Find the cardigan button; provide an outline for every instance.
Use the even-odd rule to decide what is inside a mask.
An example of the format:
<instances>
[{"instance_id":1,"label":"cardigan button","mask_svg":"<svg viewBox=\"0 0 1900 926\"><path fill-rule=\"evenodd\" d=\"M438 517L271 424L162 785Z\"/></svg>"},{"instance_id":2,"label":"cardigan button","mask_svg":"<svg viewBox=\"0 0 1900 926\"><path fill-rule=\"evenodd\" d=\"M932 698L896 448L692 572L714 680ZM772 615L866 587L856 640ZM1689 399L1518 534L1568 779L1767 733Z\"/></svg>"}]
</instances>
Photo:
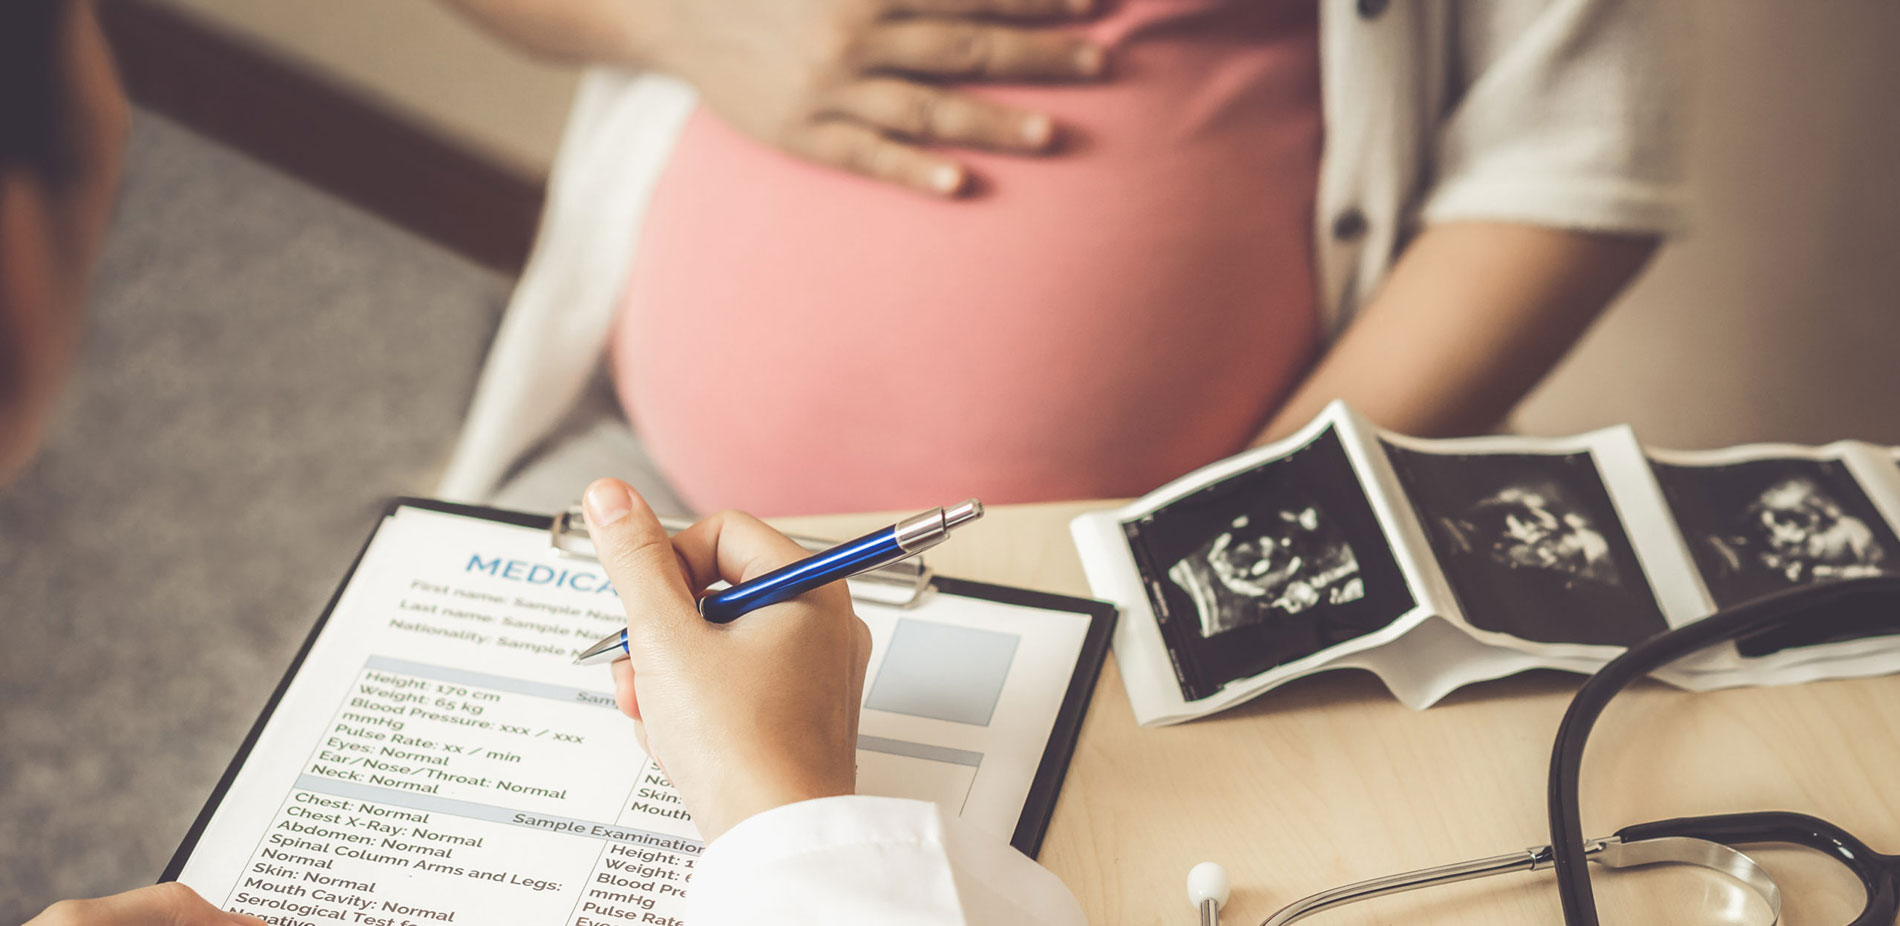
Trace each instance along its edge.
<instances>
[{"instance_id":1,"label":"cardigan button","mask_svg":"<svg viewBox=\"0 0 1900 926\"><path fill-rule=\"evenodd\" d=\"M1333 222L1331 230L1334 238L1341 242L1351 242L1363 236L1368 229L1368 222L1363 212L1356 208L1350 208L1338 215Z\"/></svg>"},{"instance_id":2,"label":"cardigan button","mask_svg":"<svg viewBox=\"0 0 1900 926\"><path fill-rule=\"evenodd\" d=\"M1379 17L1389 7L1389 0L1357 0L1357 12L1363 19L1373 19Z\"/></svg>"}]
</instances>

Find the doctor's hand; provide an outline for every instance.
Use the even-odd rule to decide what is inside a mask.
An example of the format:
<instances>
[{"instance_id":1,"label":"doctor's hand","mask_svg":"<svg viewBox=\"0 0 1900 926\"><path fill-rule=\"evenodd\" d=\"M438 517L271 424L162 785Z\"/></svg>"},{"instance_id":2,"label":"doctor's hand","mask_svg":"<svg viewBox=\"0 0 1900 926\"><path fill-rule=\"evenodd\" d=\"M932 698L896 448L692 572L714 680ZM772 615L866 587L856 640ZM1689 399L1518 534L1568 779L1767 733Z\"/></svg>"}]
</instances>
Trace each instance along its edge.
<instances>
[{"instance_id":1,"label":"doctor's hand","mask_svg":"<svg viewBox=\"0 0 1900 926\"><path fill-rule=\"evenodd\" d=\"M1047 114L1007 107L939 85L939 81L1051 82L1092 79L1104 73L1105 49L1054 24L1088 14L1097 0L646 0L666 8L649 46L652 63L693 83L706 107L741 132L803 159L885 180L929 194L951 197L969 188L965 167L933 146L967 147L1022 154L1046 153L1056 142L1057 128Z\"/></svg>"},{"instance_id":2,"label":"doctor's hand","mask_svg":"<svg viewBox=\"0 0 1900 926\"><path fill-rule=\"evenodd\" d=\"M853 613L845 585L837 582L722 625L706 622L697 611L696 597L717 580L739 583L809 555L807 551L758 519L735 511L713 515L670 539L647 504L622 481L603 478L585 492L583 508L599 557L627 611L629 659L612 664L619 707L637 721L636 734L678 791L707 842L747 817L788 803L853 793L860 702L871 643L868 627Z\"/></svg>"},{"instance_id":3,"label":"doctor's hand","mask_svg":"<svg viewBox=\"0 0 1900 926\"><path fill-rule=\"evenodd\" d=\"M168 882L97 899L62 901L49 907L24 926L269 926L264 919L222 911L203 899L190 888L175 882Z\"/></svg>"}]
</instances>

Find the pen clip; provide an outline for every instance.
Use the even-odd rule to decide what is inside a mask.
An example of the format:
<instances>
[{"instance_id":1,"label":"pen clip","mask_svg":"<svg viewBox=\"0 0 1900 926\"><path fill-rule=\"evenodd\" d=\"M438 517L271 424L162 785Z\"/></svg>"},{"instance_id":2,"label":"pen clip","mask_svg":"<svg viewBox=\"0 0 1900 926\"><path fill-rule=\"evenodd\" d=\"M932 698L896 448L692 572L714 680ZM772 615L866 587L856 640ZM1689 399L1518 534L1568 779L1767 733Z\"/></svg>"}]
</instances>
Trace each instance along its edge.
<instances>
[{"instance_id":1,"label":"pen clip","mask_svg":"<svg viewBox=\"0 0 1900 926\"><path fill-rule=\"evenodd\" d=\"M852 597L857 600L902 607L915 606L932 587L934 574L919 554L852 577L846 581ZM560 555L597 561L597 551L587 529L581 509L576 505L552 516L550 527L549 545ZM830 549L834 542L815 538L788 535L794 542L814 553ZM662 517L659 522L671 534L677 534L692 524L689 520Z\"/></svg>"}]
</instances>

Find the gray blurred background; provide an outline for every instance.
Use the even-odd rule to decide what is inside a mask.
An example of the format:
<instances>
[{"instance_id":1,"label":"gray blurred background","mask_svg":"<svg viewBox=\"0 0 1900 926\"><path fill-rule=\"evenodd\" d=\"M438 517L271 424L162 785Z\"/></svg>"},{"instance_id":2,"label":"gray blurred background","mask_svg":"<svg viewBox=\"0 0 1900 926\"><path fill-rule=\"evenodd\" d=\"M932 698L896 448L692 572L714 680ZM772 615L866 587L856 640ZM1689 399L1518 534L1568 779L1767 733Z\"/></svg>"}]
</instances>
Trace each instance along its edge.
<instances>
[{"instance_id":1,"label":"gray blurred background","mask_svg":"<svg viewBox=\"0 0 1900 926\"><path fill-rule=\"evenodd\" d=\"M119 218L100 270L86 345L44 453L15 485L0 491L0 694L0 924L21 921L55 899L113 892L154 882L375 521L383 496L428 492L454 434L507 291L505 280L146 113L135 124Z\"/></svg>"},{"instance_id":2,"label":"gray blurred background","mask_svg":"<svg viewBox=\"0 0 1900 926\"><path fill-rule=\"evenodd\" d=\"M19 921L58 897L114 892L155 879L365 535L382 497L427 490L445 457L510 280L146 113L136 126L121 217L102 269L88 344L48 450L21 482L0 492L0 744L0 924ZM1764 440L1816 442L1851 436L1900 445L1900 182L1892 174L1900 159L1900 3L1706 0L1699 39L1694 235L1674 246L1515 418L1517 429L1550 435L1628 421L1653 445L1692 448ZM544 177L575 75L516 58L431 4L357 0L152 0L333 83L533 184Z\"/></svg>"}]
</instances>

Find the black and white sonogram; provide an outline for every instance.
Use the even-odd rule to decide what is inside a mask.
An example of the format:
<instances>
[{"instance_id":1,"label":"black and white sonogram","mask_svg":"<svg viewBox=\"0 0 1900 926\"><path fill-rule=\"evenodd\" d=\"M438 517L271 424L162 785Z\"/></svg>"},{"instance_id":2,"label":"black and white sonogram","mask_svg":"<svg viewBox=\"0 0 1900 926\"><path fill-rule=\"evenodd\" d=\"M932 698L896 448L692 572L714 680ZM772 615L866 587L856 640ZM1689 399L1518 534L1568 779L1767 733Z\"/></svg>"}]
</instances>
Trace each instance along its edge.
<instances>
[{"instance_id":1,"label":"black and white sonogram","mask_svg":"<svg viewBox=\"0 0 1900 926\"><path fill-rule=\"evenodd\" d=\"M1414 599L1337 434L1330 429L1302 448L1206 487L1123 526L1188 700L1212 695L1230 680L1247 678L1389 625L1414 607Z\"/></svg>"},{"instance_id":2,"label":"black and white sonogram","mask_svg":"<svg viewBox=\"0 0 1900 926\"><path fill-rule=\"evenodd\" d=\"M1386 443L1385 447L1467 620L1476 627L1539 642L1632 645L1668 627L1590 453L1548 454L1517 453L1445 454L1415 451Z\"/></svg>"},{"instance_id":3,"label":"black and white sonogram","mask_svg":"<svg viewBox=\"0 0 1900 926\"><path fill-rule=\"evenodd\" d=\"M1353 547L1317 504L1307 504L1295 510L1279 510L1263 517L1241 514L1218 536L1173 564L1166 575L1189 595L1199 620L1199 632L1203 638L1269 619L1277 612L1282 615L1297 614L1320 604L1342 604L1364 598L1364 583Z\"/></svg>"},{"instance_id":4,"label":"black and white sonogram","mask_svg":"<svg viewBox=\"0 0 1900 926\"><path fill-rule=\"evenodd\" d=\"M1718 606L1726 607L1786 589L1829 581L1900 572L1900 541L1843 462L1782 457L1716 465L1684 465L1652 461L1652 466L1706 585ZM1743 655L1762 655L1787 648L1895 632L1895 605L1890 602L1858 599L1808 623L1738 641Z\"/></svg>"},{"instance_id":5,"label":"black and white sonogram","mask_svg":"<svg viewBox=\"0 0 1900 926\"><path fill-rule=\"evenodd\" d=\"M1789 588L1836 580L1900 572L1900 542L1844 463L1834 460L1779 458L1714 465L1682 465L1652 461L1652 466L1706 585L1718 606L1726 607ZM1865 632L1843 630L1832 623L1742 644L1744 654L1757 655L1785 647L1865 636ZM1849 615L1838 615L1846 626L1892 625L1890 617L1856 624Z\"/></svg>"}]
</instances>

